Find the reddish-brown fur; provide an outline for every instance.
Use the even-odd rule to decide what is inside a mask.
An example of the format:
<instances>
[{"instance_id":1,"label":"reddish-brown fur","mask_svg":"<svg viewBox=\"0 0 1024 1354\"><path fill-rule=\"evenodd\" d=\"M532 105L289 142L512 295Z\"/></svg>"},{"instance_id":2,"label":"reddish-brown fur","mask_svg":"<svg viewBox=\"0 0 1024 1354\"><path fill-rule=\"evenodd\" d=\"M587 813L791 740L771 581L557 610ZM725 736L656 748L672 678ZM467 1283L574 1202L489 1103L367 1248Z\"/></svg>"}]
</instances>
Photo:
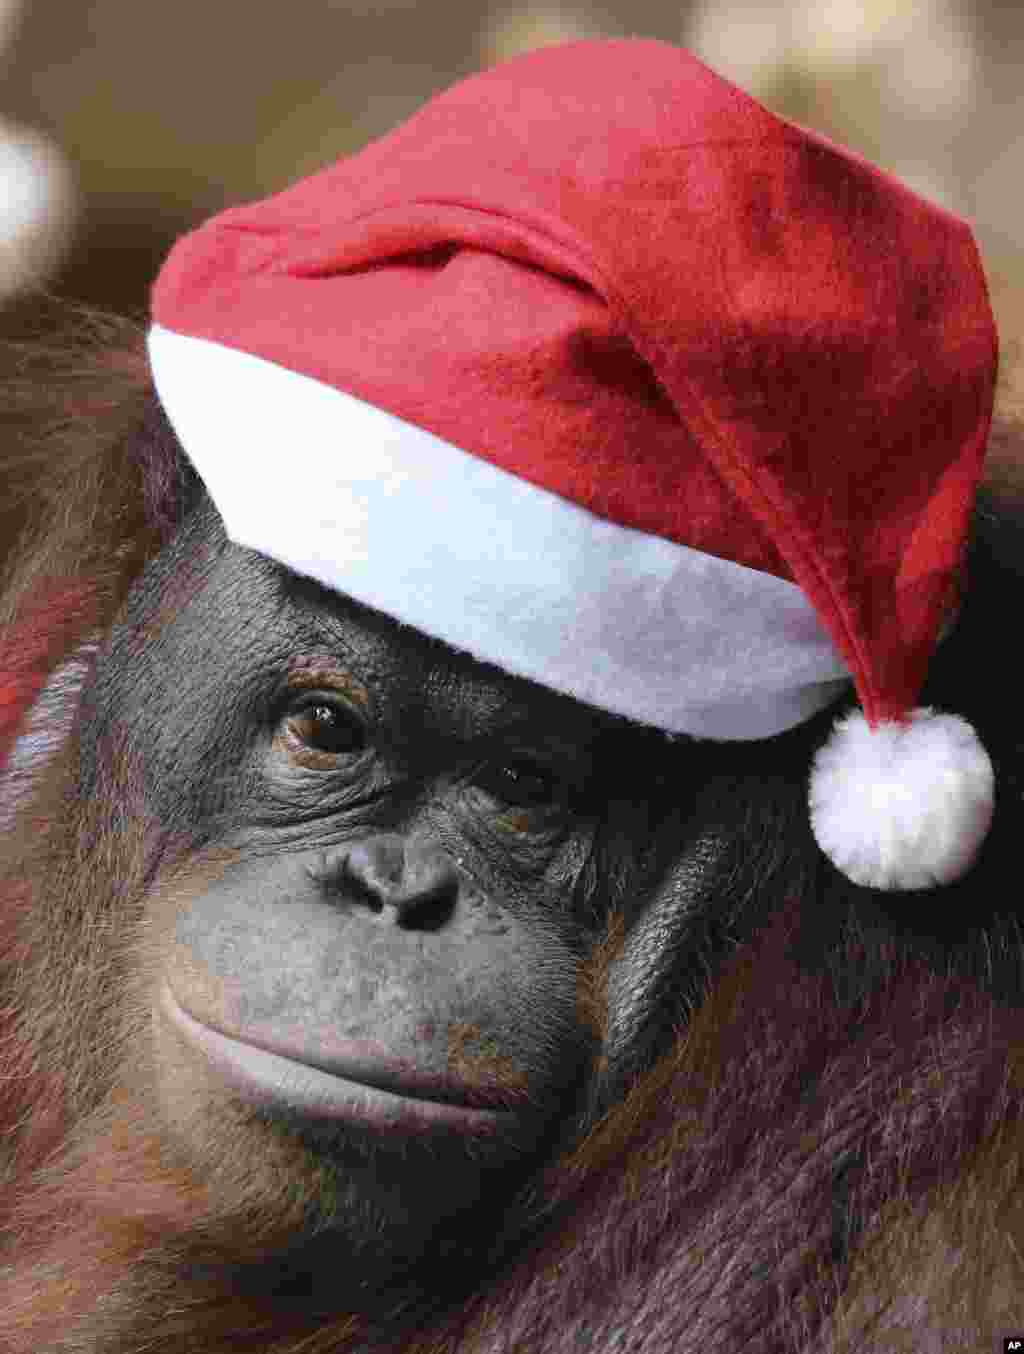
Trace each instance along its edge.
<instances>
[{"instance_id":1,"label":"reddish-brown fur","mask_svg":"<svg viewBox=\"0 0 1024 1354\"><path fill-rule=\"evenodd\" d=\"M999 1334L1024 1331L1024 1002L992 997L966 972L951 973L851 924L845 931L794 895L735 954L670 1051L584 1141L546 1171L531 1205L536 1227L466 1303L382 1344L405 1354L563 1354L587 1349L632 1354L991 1350ZM370 1347L356 1320L319 1320L231 1293L206 1276L181 1279L181 1265L220 1256L234 1243L255 1257L295 1226L294 1203L244 1198L200 1183L163 1156L148 1107L144 1070L132 1062L132 967L146 958L132 927L145 824L112 825L114 800L68 809L74 740L37 770L0 849L0 1130L7 1144L0 1186L0 1349L4 1353L252 1350L317 1354ZM26 437L10 458L34 518L9 568L0 611L0 757L52 668L110 622L139 568L167 535L159 468L133 462L124 435L141 414L147 381L137 333L110 350L110 333L24 381ZM993 965L1024 979L1024 946L1016 926L992 932ZM127 1022L111 1015L110 992L128 984ZM1021 445L1021 428L1002 423L1002 446ZM43 427L28 406L35 391L43 401ZM600 993L603 958L590 975Z\"/></svg>"}]
</instances>

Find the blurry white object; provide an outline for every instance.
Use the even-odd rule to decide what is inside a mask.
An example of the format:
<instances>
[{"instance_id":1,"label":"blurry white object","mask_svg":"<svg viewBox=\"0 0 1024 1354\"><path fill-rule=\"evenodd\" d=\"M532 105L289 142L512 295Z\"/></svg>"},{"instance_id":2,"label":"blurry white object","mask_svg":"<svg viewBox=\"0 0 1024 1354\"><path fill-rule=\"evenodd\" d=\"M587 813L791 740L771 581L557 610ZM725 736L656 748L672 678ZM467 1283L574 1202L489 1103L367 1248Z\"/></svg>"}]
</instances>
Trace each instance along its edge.
<instances>
[{"instance_id":1,"label":"blurry white object","mask_svg":"<svg viewBox=\"0 0 1024 1354\"><path fill-rule=\"evenodd\" d=\"M787 0L771 5L761 0L700 0L693 13L688 35L692 48L716 69L752 91L771 82L786 65L825 80L870 69L880 78L884 97L894 111L935 120L960 114L968 103L976 73L975 51L963 6L955 0Z\"/></svg>"},{"instance_id":2,"label":"blurry white object","mask_svg":"<svg viewBox=\"0 0 1024 1354\"><path fill-rule=\"evenodd\" d=\"M69 244L77 211L77 192L72 172L57 146L44 134L0 118L0 304L19 292L43 283L61 261ZM22 4L20 0L0 0L0 52L13 39Z\"/></svg>"},{"instance_id":3,"label":"blurry white object","mask_svg":"<svg viewBox=\"0 0 1024 1354\"><path fill-rule=\"evenodd\" d=\"M501 7L491 11L478 37L478 49L482 63L496 63L537 48L557 43L604 36L604 30L599 16L585 3L573 4L569 1L546 3L525 4L510 8Z\"/></svg>"},{"instance_id":4,"label":"blurry white object","mask_svg":"<svg viewBox=\"0 0 1024 1354\"><path fill-rule=\"evenodd\" d=\"M25 289L44 282L62 260L71 236L76 213L77 197L73 176L60 151L48 138L35 131L0 119L0 302Z\"/></svg>"}]
</instances>

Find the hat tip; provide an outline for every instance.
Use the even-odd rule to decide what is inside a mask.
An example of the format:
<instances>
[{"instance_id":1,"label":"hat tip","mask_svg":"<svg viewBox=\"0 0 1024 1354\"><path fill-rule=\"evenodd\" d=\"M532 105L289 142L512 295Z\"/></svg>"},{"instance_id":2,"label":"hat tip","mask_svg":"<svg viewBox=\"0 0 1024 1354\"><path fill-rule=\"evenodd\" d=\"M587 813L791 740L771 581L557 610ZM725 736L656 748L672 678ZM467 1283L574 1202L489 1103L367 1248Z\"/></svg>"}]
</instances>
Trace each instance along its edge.
<instances>
[{"instance_id":1,"label":"hat tip","mask_svg":"<svg viewBox=\"0 0 1024 1354\"><path fill-rule=\"evenodd\" d=\"M840 718L814 760L809 783L809 802L812 831L822 851L845 876L861 886L892 891L929 888L953 882L971 867L988 833L994 809L994 774L991 760L971 725L962 717L925 707L912 710L904 720L886 721L871 729L862 711L855 710Z\"/></svg>"}]
</instances>

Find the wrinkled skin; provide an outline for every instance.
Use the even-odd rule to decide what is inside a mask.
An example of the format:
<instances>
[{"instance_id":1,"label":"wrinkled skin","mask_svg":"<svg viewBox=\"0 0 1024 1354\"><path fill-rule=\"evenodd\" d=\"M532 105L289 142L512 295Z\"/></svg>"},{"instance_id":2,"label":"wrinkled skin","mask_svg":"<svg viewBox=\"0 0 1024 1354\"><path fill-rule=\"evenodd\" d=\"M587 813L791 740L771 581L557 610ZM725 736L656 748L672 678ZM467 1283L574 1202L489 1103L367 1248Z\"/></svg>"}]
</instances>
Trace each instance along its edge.
<instances>
[{"instance_id":1,"label":"wrinkled skin","mask_svg":"<svg viewBox=\"0 0 1024 1354\"><path fill-rule=\"evenodd\" d=\"M251 1195L275 1190L285 1152L319 1176L302 1197L303 1221L281 1255L229 1268L236 1288L372 1312L427 1276L434 1287L438 1258L478 1240L541 1161L572 1141L666 1036L664 959L689 928L694 955L670 974L676 990L699 979L707 962L706 904L738 846L721 828L699 746L641 729L478 663L226 540L214 508L202 498L177 537L144 572L98 653L81 697L75 798L100 807L100 832L115 837L114 820L146 823L139 898L128 900L138 961L124 1037L156 1131L175 1165L201 1177L245 1158ZM623 953L622 927L635 929L637 944ZM727 920L719 898L715 926Z\"/></svg>"}]
</instances>

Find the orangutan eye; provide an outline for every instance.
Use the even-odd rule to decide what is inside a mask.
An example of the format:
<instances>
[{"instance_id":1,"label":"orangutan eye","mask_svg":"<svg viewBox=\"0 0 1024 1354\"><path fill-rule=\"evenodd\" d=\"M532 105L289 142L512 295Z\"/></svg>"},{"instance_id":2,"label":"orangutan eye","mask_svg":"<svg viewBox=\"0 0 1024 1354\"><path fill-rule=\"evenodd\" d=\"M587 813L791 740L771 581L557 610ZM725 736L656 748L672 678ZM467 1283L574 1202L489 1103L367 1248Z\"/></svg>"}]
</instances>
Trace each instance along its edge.
<instances>
[{"instance_id":1,"label":"orangutan eye","mask_svg":"<svg viewBox=\"0 0 1024 1354\"><path fill-rule=\"evenodd\" d=\"M333 755L348 755L362 751L366 745L365 731L355 716L342 705L316 695L288 717L288 728L297 739L312 750Z\"/></svg>"}]
</instances>

